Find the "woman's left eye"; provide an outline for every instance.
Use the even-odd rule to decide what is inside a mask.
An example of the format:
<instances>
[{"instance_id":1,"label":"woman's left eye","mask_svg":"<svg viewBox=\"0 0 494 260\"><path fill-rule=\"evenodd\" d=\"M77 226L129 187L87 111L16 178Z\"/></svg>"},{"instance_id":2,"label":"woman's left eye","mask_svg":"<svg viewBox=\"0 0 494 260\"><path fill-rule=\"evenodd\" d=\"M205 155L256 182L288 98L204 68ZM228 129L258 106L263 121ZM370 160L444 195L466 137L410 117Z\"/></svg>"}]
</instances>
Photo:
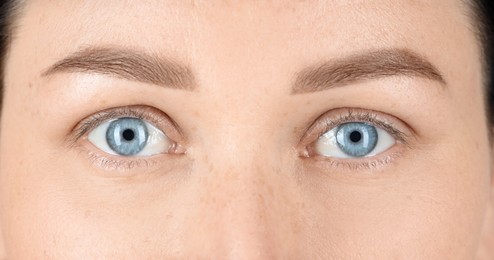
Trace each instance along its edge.
<instances>
[{"instance_id":1,"label":"woman's left eye","mask_svg":"<svg viewBox=\"0 0 494 260\"><path fill-rule=\"evenodd\" d=\"M362 122L352 122L348 123L345 123L331 129L323 134L319 138L314 144L314 152L318 155L336 158L353 158L368 157L376 155L385 151L396 143L396 140L387 131L375 126Z\"/></svg>"},{"instance_id":2,"label":"woman's left eye","mask_svg":"<svg viewBox=\"0 0 494 260\"><path fill-rule=\"evenodd\" d=\"M124 156L149 156L167 152L175 146L175 143L160 130L151 124L142 119L130 117L125 117L116 119L109 120L99 125L88 134L88 140L99 149L109 154Z\"/></svg>"}]
</instances>

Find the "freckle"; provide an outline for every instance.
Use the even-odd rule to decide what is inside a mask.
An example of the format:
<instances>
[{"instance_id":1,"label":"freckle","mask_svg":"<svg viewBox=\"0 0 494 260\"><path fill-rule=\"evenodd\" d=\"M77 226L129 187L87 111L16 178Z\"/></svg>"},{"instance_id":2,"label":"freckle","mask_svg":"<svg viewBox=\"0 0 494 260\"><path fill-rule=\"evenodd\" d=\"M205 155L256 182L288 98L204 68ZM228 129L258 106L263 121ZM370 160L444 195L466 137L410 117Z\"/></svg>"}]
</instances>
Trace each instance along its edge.
<instances>
[{"instance_id":1,"label":"freckle","mask_svg":"<svg viewBox=\"0 0 494 260\"><path fill-rule=\"evenodd\" d=\"M91 215L91 211L90 210L86 210L84 213L84 218L89 218Z\"/></svg>"},{"instance_id":2,"label":"freckle","mask_svg":"<svg viewBox=\"0 0 494 260\"><path fill-rule=\"evenodd\" d=\"M262 194L258 194L257 198L258 196L258 201L260 205L264 206L265 204L264 196Z\"/></svg>"},{"instance_id":3,"label":"freckle","mask_svg":"<svg viewBox=\"0 0 494 260\"><path fill-rule=\"evenodd\" d=\"M231 179L232 175L231 177L232 174L231 169L228 169L223 175L223 179L225 182L231 180L232 178Z\"/></svg>"},{"instance_id":4,"label":"freckle","mask_svg":"<svg viewBox=\"0 0 494 260\"><path fill-rule=\"evenodd\" d=\"M267 189L268 187L268 194L272 197L274 197L274 193L273 189L271 185L268 185Z\"/></svg>"},{"instance_id":5,"label":"freckle","mask_svg":"<svg viewBox=\"0 0 494 260\"><path fill-rule=\"evenodd\" d=\"M213 172L214 170L214 168L213 163L212 165L209 161L207 164L208 164L208 168L209 172Z\"/></svg>"},{"instance_id":6,"label":"freckle","mask_svg":"<svg viewBox=\"0 0 494 260\"><path fill-rule=\"evenodd\" d=\"M294 127L293 130L293 134L298 134L300 131L298 127Z\"/></svg>"},{"instance_id":7,"label":"freckle","mask_svg":"<svg viewBox=\"0 0 494 260\"><path fill-rule=\"evenodd\" d=\"M29 82L28 87L29 88L33 88L33 86L32 82Z\"/></svg>"}]
</instances>

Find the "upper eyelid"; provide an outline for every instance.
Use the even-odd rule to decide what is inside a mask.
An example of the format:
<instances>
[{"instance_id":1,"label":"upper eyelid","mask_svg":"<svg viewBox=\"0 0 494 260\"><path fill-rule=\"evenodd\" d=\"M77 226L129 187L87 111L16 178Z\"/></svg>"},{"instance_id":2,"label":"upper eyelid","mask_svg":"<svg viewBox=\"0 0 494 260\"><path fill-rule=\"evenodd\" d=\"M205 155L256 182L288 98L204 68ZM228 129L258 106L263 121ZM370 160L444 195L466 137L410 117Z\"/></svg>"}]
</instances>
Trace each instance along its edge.
<instances>
[{"instance_id":1,"label":"upper eyelid","mask_svg":"<svg viewBox=\"0 0 494 260\"><path fill-rule=\"evenodd\" d=\"M101 111L91 115L83 120L79 123L78 123L74 129L74 131L76 134L73 138L75 142L85 134L94 129L99 125L104 122L113 119L117 119L118 117L127 116L134 117L142 119L142 113L137 114L132 110L124 107L122 108L118 108L107 110Z\"/></svg>"},{"instance_id":2,"label":"upper eyelid","mask_svg":"<svg viewBox=\"0 0 494 260\"><path fill-rule=\"evenodd\" d=\"M301 139L300 142L303 148L307 146L318 139L322 135L326 132L341 124L351 122L364 122L369 123L377 127L380 127L386 130L401 142L408 146L408 138L415 132L405 123L398 119L393 120L391 119L396 117L384 113L366 109L356 108L337 108L324 113L316 119L314 120ZM398 123L404 126L396 126ZM405 131L409 129L410 131Z\"/></svg>"},{"instance_id":3,"label":"upper eyelid","mask_svg":"<svg viewBox=\"0 0 494 260\"><path fill-rule=\"evenodd\" d=\"M377 115L376 114L372 114L372 113L373 112L360 114L357 112L356 116L351 109L348 115L340 119L343 122L339 123L334 123L337 125L333 127L335 127L340 124L355 121L364 122L369 123L375 126L380 127L390 132L401 141L405 142L405 136L406 134L395 127L390 124L392 123L386 123L379 119Z\"/></svg>"},{"instance_id":4,"label":"upper eyelid","mask_svg":"<svg viewBox=\"0 0 494 260\"><path fill-rule=\"evenodd\" d=\"M112 119L117 119L123 117L133 117L148 121L166 134L170 138L175 141L185 142L185 138L181 130L175 122L165 113L155 108L142 105L133 105L131 106L126 106L107 109L94 113L80 121L73 129L69 138L69 143L76 143L81 138L89 132L94 129L102 123Z\"/></svg>"}]
</instances>

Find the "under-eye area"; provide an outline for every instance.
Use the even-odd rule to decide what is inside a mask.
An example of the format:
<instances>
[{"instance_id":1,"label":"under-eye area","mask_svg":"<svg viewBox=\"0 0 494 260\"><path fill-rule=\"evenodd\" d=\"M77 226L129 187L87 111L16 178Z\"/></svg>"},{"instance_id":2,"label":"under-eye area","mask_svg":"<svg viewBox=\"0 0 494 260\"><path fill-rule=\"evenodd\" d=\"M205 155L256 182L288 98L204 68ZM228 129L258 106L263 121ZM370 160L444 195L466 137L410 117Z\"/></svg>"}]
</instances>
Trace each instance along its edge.
<instances>
[{"instance_id":1,"label":"under-eye area","mask_svg":"<svg viewBox=\"0 0 494 260\"><path fill-rule=\"evenodd\" d=\"M184 144L184 139L178 127L166 114L159 110L151 107L138 105L114 108L101 111L84 118L73 130L68 141L71 146L82 149L89 157L92 163L105 169L112 170L119 170L145 167L160 162L157 160L163 161L161 157L168 155L182 155L186 152Z\"/></svg>"},{"instance_id":2,"label":"under-eye area","mask_svg":"<svg viewBox=\"0 0 494 260\"><path fill-rule=\"evenodd\" d=\"M385 166L390 163L407 149L410 149L410 143L415 135L410 127L405 123L396 117L380 112L357 108L341 108L328 111L314 121L302 139L299 151L301 158L318 165L325 169L337 168L344 169L357 170L374 169Z\"/></svg>"}]
</instances>

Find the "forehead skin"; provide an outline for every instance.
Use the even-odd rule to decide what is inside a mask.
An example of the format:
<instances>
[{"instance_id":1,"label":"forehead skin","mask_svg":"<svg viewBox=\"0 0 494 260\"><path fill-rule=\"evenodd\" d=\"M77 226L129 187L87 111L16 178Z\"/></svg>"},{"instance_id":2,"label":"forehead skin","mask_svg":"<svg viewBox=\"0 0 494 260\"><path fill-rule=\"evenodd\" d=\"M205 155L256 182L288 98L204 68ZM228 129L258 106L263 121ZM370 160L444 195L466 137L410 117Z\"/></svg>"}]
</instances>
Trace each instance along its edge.
<instances>
[{"instance_id":1,"label":"forehead skin","mask_svg":"<svg viewBox=\"0 0 494 260\"><path fill-rule=\"evenodd\" d=\"M162 258L166 256L185 257L309 258L342 259L471 259L475 253L489 189L490 164L483 96L480 51L464 6L458 1L445 0L225 1L97 1L27 0L7 61L0 152L2 223L7 249L13 258ZM101 110L126 105L148 105L164 111L178 123L187 138L190 171L188 175L164 174L160 178L117 181L102 177L81 154L66 145L67 136L79 121ZM295 154L293 148L314 119L333 108L362 108L389 114L401 120L416 133L411 145L393 164L360 175L351 173L339 175L312 171ZM393 48L410 50L427 59L442 74L445 83L413 77L391 77L310 94L291 95L291 88L298 71L323 61L331 61L368 51ZM197 81L197 91L172 90L100 75L73 73L43 76L47 68L74 52L94 46L130 49L165 57L190 67Z\"/></svg>"}]
</instances>

